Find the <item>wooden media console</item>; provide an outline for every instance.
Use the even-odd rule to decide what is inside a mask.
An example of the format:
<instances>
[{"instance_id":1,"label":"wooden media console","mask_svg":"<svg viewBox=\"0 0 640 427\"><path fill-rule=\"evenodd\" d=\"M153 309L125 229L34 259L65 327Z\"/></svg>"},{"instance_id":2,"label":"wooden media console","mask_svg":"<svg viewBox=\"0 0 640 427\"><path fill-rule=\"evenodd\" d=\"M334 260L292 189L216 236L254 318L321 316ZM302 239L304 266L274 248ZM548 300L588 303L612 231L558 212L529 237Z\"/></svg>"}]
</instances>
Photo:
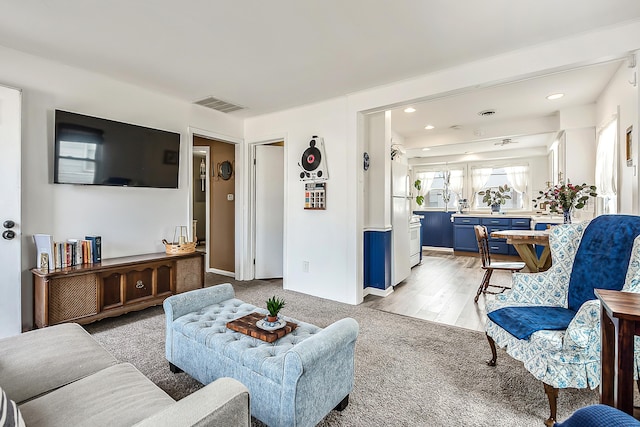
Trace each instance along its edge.
<instances>
[{"instance_id":1,"label":"wooden media console","mask_svg":"<svg viewBox=\"0 0 640 427\"><path fill-rule=\"evenodd\" d=\"M204 287L204 252L194 252L188 254L170 255L163 253L157 253L106 259L99 263L76 266L46 271L35 268L31 270L34 278L34 316L35 326L39 328L71 321L83 324L160 304L170 295Z\"/></svg>"}]
</instances>

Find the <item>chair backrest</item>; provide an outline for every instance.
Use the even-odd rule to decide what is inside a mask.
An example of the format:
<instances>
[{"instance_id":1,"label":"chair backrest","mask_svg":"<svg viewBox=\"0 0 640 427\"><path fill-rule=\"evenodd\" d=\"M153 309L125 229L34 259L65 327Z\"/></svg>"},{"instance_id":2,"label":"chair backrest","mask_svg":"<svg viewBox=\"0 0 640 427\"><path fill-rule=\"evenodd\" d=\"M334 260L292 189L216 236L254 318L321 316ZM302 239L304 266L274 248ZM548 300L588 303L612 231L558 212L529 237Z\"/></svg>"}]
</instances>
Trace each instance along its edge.
<instances>
[{"instance_id":1,"label":"chair backrest","mask_svg":"<svg viewBox=\"0 0 640 427\"><path fill-rule=\"evenodd\" d=\"M482 262L482 267L488 267L491 262L489 249L488 234L486 226L480 225L475 225L474 229L477 241L479 252L481 256Z\"/></svg>"},{"instance_id":2,"label":"chair backrest","mask_svg":"<svg viewBox=\"0 0 640 427\"><path fill-rule=\"evenodd\" d=\"M576 312L585 301L595 299L594 289L602 289L621 290L624 284L628 268L634 240L640 233L640 216L626 215L601 215L592 220L584 231L580 244L576 253L569 283L568 296L568 308Z\"/></svg>"}]
</instances>

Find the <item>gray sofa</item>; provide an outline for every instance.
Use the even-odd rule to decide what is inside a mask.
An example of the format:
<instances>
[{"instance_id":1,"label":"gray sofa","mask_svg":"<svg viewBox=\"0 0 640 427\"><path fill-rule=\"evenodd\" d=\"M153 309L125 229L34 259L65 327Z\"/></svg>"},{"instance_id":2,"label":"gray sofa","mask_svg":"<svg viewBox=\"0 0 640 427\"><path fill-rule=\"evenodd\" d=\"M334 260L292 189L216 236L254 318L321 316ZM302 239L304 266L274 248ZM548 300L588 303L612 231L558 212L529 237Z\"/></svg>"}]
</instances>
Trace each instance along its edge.
<instances>
[{"instance_id":1,"label":"gray sofa","mask_svg":"<svg viewBox=\"0 0 640 427\"><path fill-rule=\"evenodd\" d=\"M282 316L288 321L295 322L299 327L271 344L226 328L228 322L254 312L266 314L266 310L236 299L232 285L228 283L174 295L164 301L166 320L166 357L175 373L181 369L205 385L222 377L232 377L246 385L251 392L251 412L253 416L271 427L298 427L315 426L333 409L344 410L354 383L354 351L359 328L357 322L350 318L341 319L323 329L311 324Z\"/></svg>"},{"instance_id":2,"label":"gray sofa","mask_svg":"<svg viewBox=\"0 0 640 427\"><path fill-rule=\"evenodd\" d=\"M176 402L129 363L120 363L80 326L76 324L61 324L0 340L0 387L17 405L27 427L40 426L110 426L250 426L249 395L245 386L230 378L223 378Z\"/></svg>"}]
</instances>

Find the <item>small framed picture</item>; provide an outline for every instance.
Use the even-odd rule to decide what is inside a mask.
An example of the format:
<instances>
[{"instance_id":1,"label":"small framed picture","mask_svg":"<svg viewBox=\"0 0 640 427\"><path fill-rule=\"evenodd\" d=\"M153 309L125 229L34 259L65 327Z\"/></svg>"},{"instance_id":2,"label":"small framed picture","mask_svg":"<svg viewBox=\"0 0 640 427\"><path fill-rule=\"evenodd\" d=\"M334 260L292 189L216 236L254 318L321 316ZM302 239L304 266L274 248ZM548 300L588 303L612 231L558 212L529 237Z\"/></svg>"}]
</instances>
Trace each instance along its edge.
<instances>
[{"instance_id":1,"label":"small framed picture","mask_svg":"<svg viewBox=\"0 0 640 427\"><path fill-rule=\"evenodd\" d=\"M164 153L164 161L163 159L164 164L173 165L177 165L178 163L178 152L173 150L165 150Z\"/></svg>"},{"instance_id":2,"label":"small framed picture","mask_svg":"<svg viewBox=\"0 0 640 427\"><path fill-rule=\"evenodd\" d=\"M626 165L629 166L633 166L632 149L632 130L633 126L629 126L626 131Z\"/></svg>"}]
</instances>

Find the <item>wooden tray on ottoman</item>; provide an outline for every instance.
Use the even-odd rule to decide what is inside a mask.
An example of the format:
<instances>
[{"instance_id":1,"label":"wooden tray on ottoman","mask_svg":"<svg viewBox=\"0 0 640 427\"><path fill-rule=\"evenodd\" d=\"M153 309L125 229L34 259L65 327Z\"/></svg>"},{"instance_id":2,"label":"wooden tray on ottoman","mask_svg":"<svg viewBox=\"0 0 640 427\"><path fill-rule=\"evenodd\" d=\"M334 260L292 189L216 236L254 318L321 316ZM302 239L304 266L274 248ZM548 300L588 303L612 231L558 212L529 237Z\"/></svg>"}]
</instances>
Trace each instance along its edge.
<instances>
[{"instance_id":1,"label":"wooden tray on ottoman","mask_svg":"<svg viewBox=\"0 0 640 427\"><path fill-rule=\"evenodd\" d=\"M284 336L297 328L297 323L287 322L285 326L279 329L272 331L263 330L256 326L256 322L265 318L266 315L256 312L250 314L229 322L226 324L227 328L270 343Z\"/></svg>"}]
</instances>

